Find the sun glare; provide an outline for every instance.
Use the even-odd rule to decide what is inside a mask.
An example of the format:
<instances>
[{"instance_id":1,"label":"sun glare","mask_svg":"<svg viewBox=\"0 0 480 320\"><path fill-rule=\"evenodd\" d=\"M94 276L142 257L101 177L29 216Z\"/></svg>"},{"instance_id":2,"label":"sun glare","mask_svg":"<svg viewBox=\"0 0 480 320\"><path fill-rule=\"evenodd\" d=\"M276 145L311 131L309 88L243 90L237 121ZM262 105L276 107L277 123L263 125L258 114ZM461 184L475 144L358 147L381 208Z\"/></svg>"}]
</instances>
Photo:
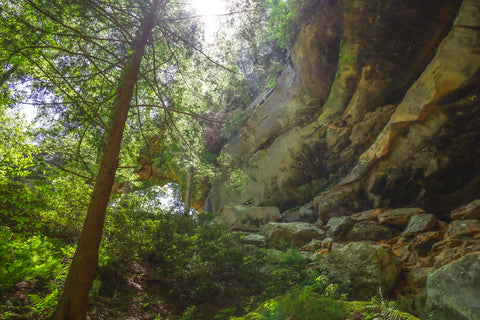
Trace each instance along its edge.
<instances>
[{"instance_id":1,"label":"sun glare","mask_svg":"<svg viewBox=\"0 0 480 320\"><path fill-rule=\"evenodd\" d=\"M191 4L195 9L198 15L201 15L204 21L205 25L205 36L208 41L211 41L215 32L217 32L221 24L221 16L227 13L226 5L224 0L190 0Z\"/></svg>"},{"instance_id":2,"label":"sun glare","mask_svg":"<svg viewBox=\"0 0 480 320\"><path fill-rule=\"evenodd\" d=\"M191 0L191 2L193 6L199 15L210 16L222 15L226 12L226 8L224 0Z\"/></svg>"}]
</instances>

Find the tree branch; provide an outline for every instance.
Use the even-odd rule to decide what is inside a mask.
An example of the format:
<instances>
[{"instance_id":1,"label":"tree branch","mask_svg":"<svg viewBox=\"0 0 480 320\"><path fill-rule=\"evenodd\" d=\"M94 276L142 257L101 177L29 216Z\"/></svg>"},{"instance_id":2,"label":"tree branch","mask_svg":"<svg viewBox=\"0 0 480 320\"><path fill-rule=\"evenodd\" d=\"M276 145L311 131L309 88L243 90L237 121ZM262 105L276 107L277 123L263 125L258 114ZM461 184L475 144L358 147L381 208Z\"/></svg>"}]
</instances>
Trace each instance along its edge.
<instances>
[{"instance_id":1,"label":"tree branch","mask_svg":"<svg viewBox=\"0 0 480 320\"><path fill-rule=\"evenodd\" d=\"M90 182L95 182L95 179L85 176L70 170L63 167L53 162L49 161L48 163L57 168L63 171L74 175L86 180Z\"/></svg>"}]
</instances>

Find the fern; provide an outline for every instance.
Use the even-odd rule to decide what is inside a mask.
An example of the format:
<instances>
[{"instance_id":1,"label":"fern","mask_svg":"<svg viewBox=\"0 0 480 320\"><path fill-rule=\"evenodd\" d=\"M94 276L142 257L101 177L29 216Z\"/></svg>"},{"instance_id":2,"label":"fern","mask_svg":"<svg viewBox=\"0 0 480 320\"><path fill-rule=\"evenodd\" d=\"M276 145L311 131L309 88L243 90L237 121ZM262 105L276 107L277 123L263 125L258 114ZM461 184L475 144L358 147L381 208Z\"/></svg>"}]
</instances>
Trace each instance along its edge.
<instances>
[{"instance_id":1,"label":"fern","mask_svg":"<svg viewBox=\"0 0 480 320\"><path fill-rule=\"evenodd\" d=\"M362 310L369 313L372 319L387 320L404 320L407 318L401 314L398 308L399 307L397 303L386 301L383 297L380 292L379 296L376 296L371 299L370 303L362 308Z\"/></svg>"},{"instance_id":2,"label":"fern","mask_svg":"<svg viewBox=\"0 0 480 320\"><path fill-rule=\"evenodd\" d=\"M57 304L59 296L59 292L58 288L56 288L49 294L48 294L44 297L42 297L36 294L32 294L28 296L32 302L32 304L31 308L34 313L42 315L48 315L53 309Z\"/></svg>"}]
</instances>

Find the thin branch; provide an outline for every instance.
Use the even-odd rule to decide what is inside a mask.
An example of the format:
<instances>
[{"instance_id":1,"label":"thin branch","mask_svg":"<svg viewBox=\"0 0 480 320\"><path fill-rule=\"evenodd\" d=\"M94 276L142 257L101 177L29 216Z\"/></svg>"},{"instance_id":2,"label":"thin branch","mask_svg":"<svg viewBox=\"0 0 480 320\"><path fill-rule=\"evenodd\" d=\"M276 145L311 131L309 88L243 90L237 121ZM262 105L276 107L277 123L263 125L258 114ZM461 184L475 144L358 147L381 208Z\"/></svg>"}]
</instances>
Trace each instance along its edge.
<instances>
[{"instance_id":1,"label":"thin branch","mask_svg":"<svg viewBox=\"0 0 480 320\"><path fill-rule=\"evenodd\" d=\"M139 125L139 129L143 140L144 140L147 150L146 154L147 152L148 161L151 162L152 160L151 151L149 141L147 141L143 128L142 119L141 121L141 116L140 112L137 112L138 121ZM138 105L138 83L136 87L136 91L135 100ZM150 166L150 169L149 176L152 176L153 170L152 166ZM154 64L155 66L155 61Z\"/></svg>"},{"instance_id":2,"label":"thin branch","mask_svg":"<svg viewBox=\"0 0 480 320\"><path fill-rule=\"evenodd\" d=\"M70 170L63 167L53 162L49 161L48 163L55 167L56 167L63 171L74 175L91 182L95 182L95 179L88 177Z\"/></svg>"},{"instance_id":3,"label":"thin branch","mask_svg":"<svg viewBox=\"0 0 480 320\"><path fill-rule=\"evenodd\" d=\"M166 31L167 32L171 35L178 39L185 44L189 46L193 49L198 52L203 56L209 61L215 65L225 70L235 74L240 75L241 74L229 68L214 60L202 50L189 41L185 39L169 29L167 29L161 28L161 29Z\"/></svg>"},{"instance_id":4,"label":"thin branch","mask_svg":"<svg viewBox=\"0 0 480 320\"><path fill-rule=\"evenodd\" d=\"M94 117L90 117L92 121L96 123L106 131L108 131L108 127L103 120L96 110L94 110L81 94L77 92L77 91L68 80L64 78L64 76L50 60L40 51L40 54L45 60L62 79L66 85L70 88L81 101L94 113ZM57 86L63 93L70 97L70 95L64 90L59 86ZM47 77L48 75L49 74L42 70ZM95 119L95 118L99 120L99 123L93 120Z\"/></svg>"},{"instance_id":5,"label":"thin branch","mask_svg":"<svg viewBox=\"0 0 480 320\"><path fill-rule=\"evenodd\" d=\"M187 20L191 20L206 17L224 17L248 12L252 12L255 10L243 10L239 11L235 11L222 14L199 15L195 15L177 18L161 19L160 22L173 22Z\"/></svg>"},{"instance_id":6,"label":"thin branch","mask_svg":"<svg viewBox=\"0 0 480 320\"><path fill-rule=\"evenodd\" d=\"M97 56L93 56L86 53L82 49L82 53L74 51L69 50L64 48L51 45L39 45L35 46L28 46L20 48L16 51L17 53L23 50L32 49L54 49L58 51L66 53L73 56L79 56L84 57L88 59L92 59L88 61L92 61L98 60L107 63L111 65L115 65L119 63L119 62L115 63L111 63L111 60L102 59ZM121 61L125 59L126 58L119 60Z\"/></svg>"},{"instance_id":7,"label":"thin branch","mask_svg":"<svg viewBox=\"0 0 480 320\"><path fill-rule=\"evenodd\" d=\"M85 161L81 155L81 147L84 139L88 130L88 128L92 122L90 121L85 127L81 135L80 134L80 139L78 143L77 150L77 154L80 159L80 161L86 170L92 175L94 175L94 173Z\"/></svg>"},{"instance_id":8,"label":"thin branch","mask_svg":"<svg viewBox=\"0 0 480 320\"><path fill-rule=\"evenodd\" d=\"M98 43L93 41L90 37L86 36L80 31L64 23L49 13L39 7L31 0L26 0L33 8L54 22L55 22L64 27L72 31L77 34L80 38L97 46L101 48L106 52L118 59L118 58L115 53L114 53L106 48L102 45Z\"/></svg>"}]
</instances>

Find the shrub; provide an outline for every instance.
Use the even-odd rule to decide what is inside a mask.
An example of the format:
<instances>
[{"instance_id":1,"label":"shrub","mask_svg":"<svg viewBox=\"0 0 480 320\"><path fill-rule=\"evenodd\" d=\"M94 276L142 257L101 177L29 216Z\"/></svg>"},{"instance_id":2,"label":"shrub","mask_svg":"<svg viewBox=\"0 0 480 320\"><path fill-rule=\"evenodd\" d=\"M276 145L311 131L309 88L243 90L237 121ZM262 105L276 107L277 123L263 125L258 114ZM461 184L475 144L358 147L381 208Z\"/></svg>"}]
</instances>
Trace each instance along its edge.
<instances>
[{"instance_id":1,"label":"shrub","mask_svg":"<svg viewBox=\"0 0 480 320\"><path fill-rule=\"evenodd\" d=\"M38 282L35 286L36 294L28 294L31 304L28 308L36 315L45 315L50 313L53 309L58 301L60 289L66 275L69 264L69 259L73 254L74 248L70 246L62 244L60 241L42 236L35 235L29 237L23 234L18 234L13 232L8 228L3 225L0 229L0 292L8 290L21 281L32 282ZM9 305L0 305L0 312L4 311L4 315L11 311L4 310Z\"/></svg>"},{"instance_id":2,"label":"shrub","mask_svg":"<svg viewBox=\"0 0 480 320\"><path fill-rule=\"evenodd\" d=\"M320 293L317 292L323 284L318 283L305 287L299 291L293 291L275 299L271 299L264 303L256 310L243 317L234 319L241 320L315 320L319 319L326 320L334 320L343 319L345 315L344 306L344 302L335 300L331 297L325 296L326 292ZM325 288L331 288L330 284ZM321 281L326 280L322 278Z\"/></svg>"},{"instance_id":3,"label":"shrub","mask_svg":"<svg viewBox=\"0 0 480 320\"><path fill-rule=\"evenodd\" d=\"M5 289L22 280L28 281L38 279L55 279L65 273L66 265L62 259L69 257L73 254L73 248L69 246L64 246L58 241L42 236L35 236L27 237L23 235L14 233L5 227L0 227L0 290Z\"/></svg>"}]
</instances>

